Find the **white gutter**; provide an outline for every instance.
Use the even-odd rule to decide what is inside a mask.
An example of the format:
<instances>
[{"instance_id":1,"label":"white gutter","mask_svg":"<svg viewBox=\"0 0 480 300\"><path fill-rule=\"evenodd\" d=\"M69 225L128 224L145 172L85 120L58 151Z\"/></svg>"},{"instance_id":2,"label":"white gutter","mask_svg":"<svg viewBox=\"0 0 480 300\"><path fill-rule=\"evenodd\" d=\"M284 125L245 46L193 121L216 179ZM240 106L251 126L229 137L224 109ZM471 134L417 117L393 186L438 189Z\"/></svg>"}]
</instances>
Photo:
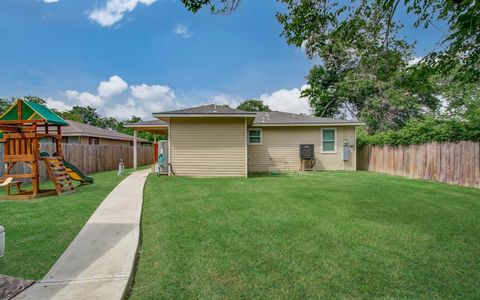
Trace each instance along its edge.
<instances>
[{"instance_id":1,"label":"white gutter","mask_svg":"<svg viewBox=\"0 0 480 300\"><path fill-rule=\"evenodd\" d=\"M218 113L214 113L210 114L153 114L153 116L157 118L176 117L248 117L255 118L257 114L238 114Z\"/></svg>"},{"instance_id":2,"label":"white gutter","mask_svg":"<svg viewBox=\"0 0 480 300\"><path fill-rule=\"evenodd\" d=\"M123 125L123 127L130 128L139 128L137 127L146 128L167 128L168 126L168 124L160 125L139 125L132 124L128 125Z\"/></svg>"},{"instance_id":3,"label":"white gutter","mask_svg":"<svg viewBox=\"0 0 480 300\"><path fill-rule=\"evenodd\" d=\"M333 126L364 126L367 124L363 123L280 123L270 124L254 123L250 126L253 127L312 127Z\"/></svg>"}]
</instances>

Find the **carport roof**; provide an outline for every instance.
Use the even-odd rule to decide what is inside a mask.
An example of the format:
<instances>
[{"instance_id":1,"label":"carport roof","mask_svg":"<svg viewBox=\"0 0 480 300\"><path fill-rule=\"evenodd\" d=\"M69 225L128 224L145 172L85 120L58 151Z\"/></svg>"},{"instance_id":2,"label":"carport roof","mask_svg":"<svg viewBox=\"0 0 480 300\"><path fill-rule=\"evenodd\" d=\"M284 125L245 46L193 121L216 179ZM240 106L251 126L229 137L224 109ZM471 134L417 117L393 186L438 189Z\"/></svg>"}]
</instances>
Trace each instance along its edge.
<instances>
[{"instance_id":1,"label":"carport roof","mask_svg":"<svg viewBox=\"0 0 480 300\"><path fill-rule=\"evenodd\" d=\"M134 123L124 124L124 127L130 128L137 127L153 127L164 126L168 126L168 123L165 122L160 120L150 120L148 121L142 121Z\"/></svg>"}]
</instances>

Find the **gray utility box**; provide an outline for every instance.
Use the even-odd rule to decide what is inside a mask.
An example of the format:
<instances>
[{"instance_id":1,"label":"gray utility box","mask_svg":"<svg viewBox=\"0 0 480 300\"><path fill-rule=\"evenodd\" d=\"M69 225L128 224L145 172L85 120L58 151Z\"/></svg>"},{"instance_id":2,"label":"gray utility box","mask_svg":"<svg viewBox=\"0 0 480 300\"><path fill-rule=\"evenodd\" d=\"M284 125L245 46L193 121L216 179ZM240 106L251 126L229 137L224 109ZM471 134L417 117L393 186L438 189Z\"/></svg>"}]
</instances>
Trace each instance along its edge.
<instances>
[{"instance_id":1,"label":"gray utility box","mask_svg":"<svg viewBox=\"0 0 480 300\"><path fill-rule=\"evenodd\" d=\"M301 144L300 147L299 151L300 153L300 158L302 159L313 160L315 156L314 153L314 145L312 144Z\"/></svg>"},{"instance_id":2,"label":"gray utility box","mask_svg":"<svg viewBox=\"0 0 480 300\"><path fill-rule=\"evenodd\" d=\"M347 144L343 146L343 160L345 161L349 161L350 159L350 146Z\"/></svg>"},{"instance_id":3,"label":"gray utility box","mask_svg":"<svg viewBox=\"0 0 480 300\"><path fill-rule=\"evenodd\" d=\"M4 229L0 224L0 257L3 257L4 253L5 245L5 234Z\"/></svg>"}]
</instances>

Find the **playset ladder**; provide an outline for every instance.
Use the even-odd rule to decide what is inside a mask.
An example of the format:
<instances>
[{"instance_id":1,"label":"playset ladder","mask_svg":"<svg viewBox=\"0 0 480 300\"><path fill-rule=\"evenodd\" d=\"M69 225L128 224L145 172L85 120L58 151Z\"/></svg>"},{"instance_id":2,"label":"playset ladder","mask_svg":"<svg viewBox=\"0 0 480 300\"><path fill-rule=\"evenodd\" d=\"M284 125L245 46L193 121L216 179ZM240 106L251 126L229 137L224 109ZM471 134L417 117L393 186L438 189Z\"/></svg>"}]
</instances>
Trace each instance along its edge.
<instances>
[{"instance_id":1,"label":"playset ladder","mask_svg":"<svg viewBox=\"0 0 480 300\"><path fill-rule=\"evenodd\" d=\"M55 188L57 190L58 194L62 195L69 194L75 192L75 189L64 165L62 157L45 157L43 159L45 163L48 172L53 182L54 182Z\"/></svg>"}]
</instances>

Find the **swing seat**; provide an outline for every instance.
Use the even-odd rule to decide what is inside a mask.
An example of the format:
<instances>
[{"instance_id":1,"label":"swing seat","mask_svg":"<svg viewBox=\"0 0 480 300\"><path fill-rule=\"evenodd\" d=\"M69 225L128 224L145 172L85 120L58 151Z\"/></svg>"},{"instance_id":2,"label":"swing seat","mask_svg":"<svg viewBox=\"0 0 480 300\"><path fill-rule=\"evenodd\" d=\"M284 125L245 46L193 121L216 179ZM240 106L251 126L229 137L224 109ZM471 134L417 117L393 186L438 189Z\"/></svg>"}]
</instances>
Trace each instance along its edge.
<instances>
[{"instance_id":1,"label":"swing seat","mask_svg":"<svg viewBox=\"0 0 480 300\"><path fill-rule=\"evenodd\" d=\"M22 192L21 191L21 186L22 182L20 181L13 181L13 178L11 177L7 177L1 184L0 182L0 187L5 187L11 185L15 185L18 193Z\"/></svg>"}]
</instances>

